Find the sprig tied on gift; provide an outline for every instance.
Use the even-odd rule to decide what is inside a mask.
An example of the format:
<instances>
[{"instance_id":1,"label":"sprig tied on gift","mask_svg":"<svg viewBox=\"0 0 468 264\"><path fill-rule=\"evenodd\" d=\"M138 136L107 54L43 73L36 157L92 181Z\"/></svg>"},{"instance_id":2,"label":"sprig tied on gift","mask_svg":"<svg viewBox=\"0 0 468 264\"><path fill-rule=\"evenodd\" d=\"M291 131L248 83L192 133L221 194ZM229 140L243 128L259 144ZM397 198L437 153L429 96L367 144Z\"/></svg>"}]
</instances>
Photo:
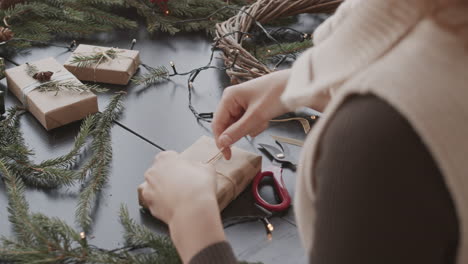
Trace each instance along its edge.
<instances>
[{"instance_id":1,"label":"sprig tied on gift","mask_svg":"<svg viewBox=\"0 0 468 264\"><path fill-rule=\"evenodd\" d=\"M95 53L87 55L77 54L78 55L73 55L72 59L70 62L80 68L84 68L94 66L96 67L97 65L110 61L118 57L118 52L113 48L109 49L96 51Z\"/></svg>"},{"instance_id":2,"label":"sprig tied on gift","mask_svg":"<svg viewBox=\"0 0 468 264\"><path fill-rule=\"evenodd\" d=\"M91 92L100 93L108 91L108 89L100 87L99 85L90 85L77 82L71 79L61 79L53 80L52 77L55 73L51 71L41 71L34 65L26 62L26 71L29 76L41 83L36 89L41 92L55 92L55 96L61 91L69 91L81 93Z\"/></svg>"}]
</instances>

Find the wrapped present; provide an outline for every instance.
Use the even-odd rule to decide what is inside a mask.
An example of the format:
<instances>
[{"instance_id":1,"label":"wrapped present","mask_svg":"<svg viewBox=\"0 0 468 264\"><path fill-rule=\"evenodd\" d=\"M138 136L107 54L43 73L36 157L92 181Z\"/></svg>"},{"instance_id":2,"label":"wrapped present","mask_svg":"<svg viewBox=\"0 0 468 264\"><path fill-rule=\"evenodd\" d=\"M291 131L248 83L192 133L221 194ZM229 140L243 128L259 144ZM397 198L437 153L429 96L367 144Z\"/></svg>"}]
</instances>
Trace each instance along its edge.
<instances>
[{"instance_id":1,"label":"wrapped present","mask_svg":"<svg viewBox=\"0 0 468 264\"><path fill-rule=\"evenodd\" d=\"M49 58L26 64L6 70L7 83L10 90L48 131L53 129L75 121L80 120L91 114L98 112L98 107L97 96L89 90L89 86L84 85L58 62L52 58Z\"/></svg>"},{"instance_id":2,"label":"wrapped present","mask_svg":"<svg viewBox=\"0 0 468 264\"><path fill-rule=\"evenodd\" d=\"M212 160L220 152L213 139L203 136L191 146L182 153L181 156L186 159L192 161L204 163L210 162L214 166L217 173L217 191L216 195L220 210L222 210L228 206L230 202L237 198L240 193L246 188L253 179L261 170L262 160L261 156L241 149L236 147L232 147L232 158L228 161L223 158L216 160ZM138 194L139 202L142 207L147 208L141 197L141 189L139 189Z\"/></svg>"},{"instance_id":3,"label":"wrapped present","mask_svg":"<svg viewBox=\"0 0 468 264\"><path fill-rule=\"evenodd\" d=\"M80 80L123 85L127 85L130 80L137 70L140 64L139 51L95 46L80 44L65 63L64 66Z\"/></svg>"}]
</instances>

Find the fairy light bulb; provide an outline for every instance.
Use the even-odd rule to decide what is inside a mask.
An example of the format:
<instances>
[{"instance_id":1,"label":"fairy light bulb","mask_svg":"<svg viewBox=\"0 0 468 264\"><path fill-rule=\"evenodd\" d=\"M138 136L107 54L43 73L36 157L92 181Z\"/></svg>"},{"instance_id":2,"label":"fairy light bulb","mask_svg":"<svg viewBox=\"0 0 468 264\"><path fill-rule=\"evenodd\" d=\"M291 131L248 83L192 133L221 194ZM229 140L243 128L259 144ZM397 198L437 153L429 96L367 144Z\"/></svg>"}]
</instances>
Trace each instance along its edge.
<instances>
[{"instance_id":1,"label":"fairy light bulb","mask_svg":"<svg viewBox=\"0 0 468 264\"><path fill-rule=\"evenodd\" d=\"M268 233L267 236L268 241L271 241L272 239L272 234L270 233Z\"/></svg>"},{"instance_id":2,"label":"fairy light bulb","mask_svg":"<svg viewBox=\"0 0 468 264\"><path fill-rule=\"evenodd\" d=\"M173 70L174 74L178 74L174 63L173 61L170 61L170 65Z\"/></svg>"},{"instance_id":3,"label":"fairy light bulb","mask_svg":"<svg viewBox=\"0 0 468 264\"><path fill-rule=\"evenodd\" d=\"M86 236L85 232L80 232L80 237L81 239L85 239L86 237Z\"/></svg>"},{"instance_id":4,"label":"fairy light bulb","mask_svg":"<svg viewBox=\"0 0 468 264\"><path fill-rule=\"evenodd\" d=\"M164 13L166 14L164 15L169 15L170 13L169 9L168 11L167 9Z\"/></svg>"},{"instance_id":5,"label":"fairy light bulb","mask_svg":"<svg viewBox=\"0 0 468 264\"><path fill-rule=\"evenodd\" d=\"M275 231L274 230L274 227L270 222L267 226L268 230L271 232Z\"/></svg>"}]
</instances>

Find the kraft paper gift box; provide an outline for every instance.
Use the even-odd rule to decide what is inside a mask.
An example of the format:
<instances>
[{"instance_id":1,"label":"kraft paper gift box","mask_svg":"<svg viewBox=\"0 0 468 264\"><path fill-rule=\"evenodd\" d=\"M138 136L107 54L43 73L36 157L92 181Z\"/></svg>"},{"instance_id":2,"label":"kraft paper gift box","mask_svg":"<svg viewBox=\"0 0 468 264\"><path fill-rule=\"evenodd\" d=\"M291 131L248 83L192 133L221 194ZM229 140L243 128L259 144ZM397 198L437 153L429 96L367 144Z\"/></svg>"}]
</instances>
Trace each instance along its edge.
<instances>
[{"instance_id":1,"label":"kraft paper gift box","mask_svg":"<svg viewBox=\"0 0 468 264\"><path fill-rule=\"evenodd\" d=\"M228 161L222 158L210 164L214 166L217 173L216 177L217 185L217 200L221 211L228 206L230 202L237 198L242 191L244 191L256 175L260 172L262 164L262 157L254 153L248 152L236 147L232 147L232 158ZM205 136L203 136L181 154L182 157L191 161L205 163L214 157L219 151L213 139ZM139 203L142 207L147 208L141 197L141 190L139 187L138 192Z\"/></svg>"},{"instance_id":2,"label":"kraft paper gift box","mask_svg":"<svg viewBox=\"0 0 468 264\"><path fill-rule=\"evenodd\" d=\"M80 44L65 63L64 66L78 78L79 80L122 85L127 85L130 80L137 70L140 64L139 51L95 46ZM112 48L116 53L115 58L111 59L106 59L101 63L92 64L86 67L78 67L77 64L72 62L76 56L89 56L98 54L102 54Z\"/></svg>"},{"instance_id":3,"label":"kraft paper gift box","mask_svg":"<svg viewBox=\"0 0 468 264\"><path fill-rule=\"evenodd\" d=\"M11 91L23 104L32 115L43 125L47 131L84 118L89 115L98 112L98 106L97 97L94 93L90 92L83 93L67 91L61 91L57 93L52 91L48 92L41 92L33 88L42 84L27 74L26 65L22 65L17 67L5 70L8 86ZM47 58L42 60L31 62L30 65L34 65L40 71L50 71L54 73L50 81L59 80L81 84L81 82L53 58Z\"/></svg>"}]
</instances>

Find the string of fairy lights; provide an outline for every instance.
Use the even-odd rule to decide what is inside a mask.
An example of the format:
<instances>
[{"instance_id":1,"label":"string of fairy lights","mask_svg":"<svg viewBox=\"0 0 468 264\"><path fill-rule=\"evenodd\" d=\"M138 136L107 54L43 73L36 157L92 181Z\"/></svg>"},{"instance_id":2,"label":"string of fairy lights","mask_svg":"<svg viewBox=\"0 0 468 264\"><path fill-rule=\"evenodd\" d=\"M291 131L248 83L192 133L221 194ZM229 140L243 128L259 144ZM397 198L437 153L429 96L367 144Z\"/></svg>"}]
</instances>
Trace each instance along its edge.
<instances>
[{"instance_id":1,"label":"string of fairy lights","mask_svg":"<svg viewBox=\"0 0 468 264\"><path fill-rule=\"evenodd\" d=\"M235 57L231 64L222 67L213 65L214 56L219 50L217 46L222 39L236 34L240 34L239 45L243 39L255 37L255 33L239 31L234 31L217 38L213 44L208 62L203 66L184 72L179 72L174 61L169 62L172 72L167 77L182 76L188 76L186 83L188 94L188 108L197 120L210 123L212 121L214 112L198 112L194 106L192 100L192 94L195 89L194 83L201 72L212 69L224 72L225 71L236 67L237 59L239 55L239 50L231 50ZM264 26L245 10L227 6L221 8L204 18L185 20L180 21L176 23L188 23L197 21L210 20L219 12L225 9L230 9L244 13L252 19L255 26L257 27L267 40L272 41L283 53L281 58L275 65L273 69L277 69L290 57L296 59L295 53L289 53L282 49L282 44L274 36L279 35L283 32L296 34L297 38L303 41L312 38L312 34L299 31L295 29L286 27L281 27L271 30L267 30ZM276 215L258 206L266 215L252 215L233 217L224 219L224 228L228 228L235 225L247 222L260 221L264 226L268 239L271 240L274 228L269 219ZM72 52L77 47L77 43L74 39L69 45L58 45L53 43L22 39L15 39L18 41L30 42L32 44L45 45L65 48L68 52ZM150 72L156 68L142 62L141 66ZM137 42L134 38L130 45L130 49L134 49ZM5 57L5 60L15 65L19 65L14 61ZM134 134L137 134L122 124L116 123ZM14 39L0 43L2 45L15 40ZM162 150L166 149L152 143ZM129 249L127 248L121 248L116 250Z\"/></svg>"}]
</instances>

